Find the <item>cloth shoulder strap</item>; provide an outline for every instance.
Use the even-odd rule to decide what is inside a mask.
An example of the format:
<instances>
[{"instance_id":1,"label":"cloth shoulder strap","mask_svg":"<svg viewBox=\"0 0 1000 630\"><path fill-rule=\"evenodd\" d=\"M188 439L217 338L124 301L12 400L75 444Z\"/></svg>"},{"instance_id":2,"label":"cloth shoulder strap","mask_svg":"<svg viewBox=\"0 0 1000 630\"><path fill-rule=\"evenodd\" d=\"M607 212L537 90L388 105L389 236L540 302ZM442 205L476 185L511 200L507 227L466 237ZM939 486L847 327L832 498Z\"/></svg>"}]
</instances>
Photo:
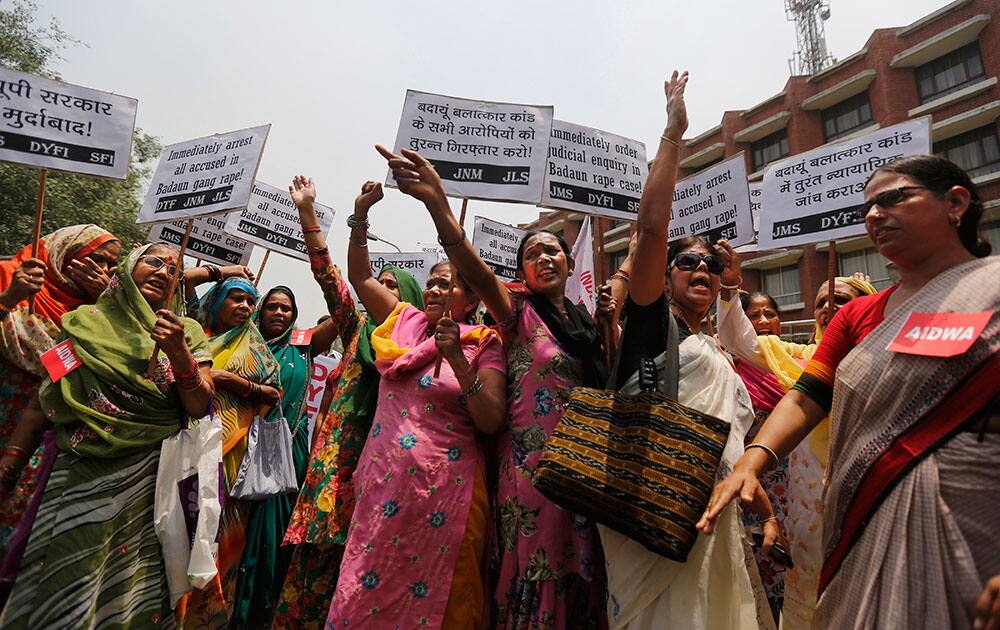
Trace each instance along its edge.
<instances>
[{"instance_id":1,"label":"cloth shoulder strap","mask_svg":"<svg viewBox=\"0 0 1000 630\"><path fill-rule=\"evenodd\" d=\"M665 350L655 361L659 377L657 381L658 391L671 400L677 400L679 383L679 334L677 322L669 310L669 300L663 300L664 308L666 344ZM621 367L623 342L629 326L628 319L617 346L607 389L612 390L617 389L618 377ZM637 380L634 373L627 381Z\"/></svg>"}]
</instances>

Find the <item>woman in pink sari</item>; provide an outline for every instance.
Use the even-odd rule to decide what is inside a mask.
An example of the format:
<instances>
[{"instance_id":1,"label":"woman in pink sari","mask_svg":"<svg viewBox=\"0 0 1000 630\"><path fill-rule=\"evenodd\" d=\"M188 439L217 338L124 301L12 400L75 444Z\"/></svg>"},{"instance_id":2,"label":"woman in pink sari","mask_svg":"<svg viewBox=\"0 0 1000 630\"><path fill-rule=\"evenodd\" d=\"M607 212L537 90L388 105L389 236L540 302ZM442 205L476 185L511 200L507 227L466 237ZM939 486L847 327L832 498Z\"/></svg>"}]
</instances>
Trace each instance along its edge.
<instances>
[{"instance_id":1,"label":"woman in pink sari","mask_svg":"<svg viewBox=\"0 0 1000 630\"><path fill-rule=\"evenodd\" d=\"M381 185L368 181L355 205L348 259L349 278L370 317L380 324L371 337L380 376L378 408L354 477L357 499L327 623L327 627L413 628L481 628L485 622L483 572L489 510L479 433L494 433L503 427L507 411L505 365L498 335L488 327L465 324L479 300L457 281L449 304L449 286L455 278L448 261L433 266L423 295L424 311L402 301L372 276L365 245L368 208L382 197ZM439 377L434 376L438 353L444 356Z\"/></svg>"}]
</instances>

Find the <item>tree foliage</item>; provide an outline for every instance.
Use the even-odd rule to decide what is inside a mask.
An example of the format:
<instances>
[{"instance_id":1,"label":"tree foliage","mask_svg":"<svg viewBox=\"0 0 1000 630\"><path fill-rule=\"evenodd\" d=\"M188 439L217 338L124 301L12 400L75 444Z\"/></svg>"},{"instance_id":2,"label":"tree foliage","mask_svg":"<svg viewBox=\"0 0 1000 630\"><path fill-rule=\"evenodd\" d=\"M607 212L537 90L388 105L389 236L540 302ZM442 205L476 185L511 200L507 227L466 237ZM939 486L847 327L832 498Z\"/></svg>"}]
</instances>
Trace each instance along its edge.
<instances>
[{"instance_id":1,"label":"tree foliage","mask_svg":"<svg viewBox=\"0 0 1000 630\"><path fill-rule=\"evenodd\" d=\"M47 179L42 231L42 235L64 226L83 223L95 223L113 232L123 240L127 252L133 242L145 242L147 230L136 225L135 220L142 194L161 149L158 139L137 129L134 134L128 179L121 181L50 171ZM68 46L81 44L65 32L55 20L44 26L36 25L37 5L26 0L20 0L0 7L0 65L20 71L53 78L52 63L61 59L58 52ZM30 242L38 189L39 169L0 162L0 256L13 254Z\"/></svg>"}]
</instances>

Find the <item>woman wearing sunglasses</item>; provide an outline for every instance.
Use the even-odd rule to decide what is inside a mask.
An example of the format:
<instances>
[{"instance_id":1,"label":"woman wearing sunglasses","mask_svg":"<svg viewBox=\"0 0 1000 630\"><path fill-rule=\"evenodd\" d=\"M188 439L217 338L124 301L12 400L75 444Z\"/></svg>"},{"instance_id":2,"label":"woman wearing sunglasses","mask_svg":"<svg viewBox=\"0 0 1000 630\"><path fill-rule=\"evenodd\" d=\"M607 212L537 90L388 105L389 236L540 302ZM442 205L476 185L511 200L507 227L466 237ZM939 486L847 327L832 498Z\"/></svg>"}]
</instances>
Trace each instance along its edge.
<instances>
[{"instance_id":1,"label":"woman wearing sunglasses","mask_svg":"<svg viewBox=\"0 0 1000 630\"><path fill-rule=\"evenodd\" d=\"M702 332L702 323L719 291L723 261L716 248L700 237L685 238L667 247L670 211L676 177L679 142L687 123L683 97L688 75L676 73L665 85L667 100L667 126L659 144L639 206L636 259L644 262L632 270L624 312L625 324L620 347L620 369L614 386L627 393L638 392L636 373L644 360L665 359L668 318L673 318L680 334L678 402L730 423L730 434L723 453L719 476L725 475L743 450L743 439L754 418L748 393L734 369L713 338ZM699 535L685 563L677 562L651 551L638 542L605 526L599 526L608 571L610 620L612 628L769 628L774 626L763 590L752 556L745 552L740 514L735 505L722 516L721 534L715 541ZM765 525L766 551L778 537L777 527L771 519ZM657 378L668 378L661 366Z\"/></svg>"},{"instance_id":2,"label":"woman wearing sunglasses","mask_svg":"<svg viewBox=\"0 0 1000 630\"><path fill-rule=\"evenodd\" d=\"M817 350L793 388L781 400L731 474L717 487L699 527L706 534L718 527L717 518L738 495L743 501L763 496L758 479L830 413L832 432L823 517L824 559L813 626L827 628L966 628L1000 624L1000 538L1000 502L983 499L1000 494L1000 423L995 402L1000 391L1000 259L988 256L991 247L977 234L983 208L970 177L952 162L931 155L901 158L877 170L865 189L866 228L880 253L898 266L901 282L880 293L851 301L833 317ZM906 322L912 313L990 313L984 328L968 335L972 344L945 357L896 352L887 347L914 326Z\"/></svg>"}]
</instances>

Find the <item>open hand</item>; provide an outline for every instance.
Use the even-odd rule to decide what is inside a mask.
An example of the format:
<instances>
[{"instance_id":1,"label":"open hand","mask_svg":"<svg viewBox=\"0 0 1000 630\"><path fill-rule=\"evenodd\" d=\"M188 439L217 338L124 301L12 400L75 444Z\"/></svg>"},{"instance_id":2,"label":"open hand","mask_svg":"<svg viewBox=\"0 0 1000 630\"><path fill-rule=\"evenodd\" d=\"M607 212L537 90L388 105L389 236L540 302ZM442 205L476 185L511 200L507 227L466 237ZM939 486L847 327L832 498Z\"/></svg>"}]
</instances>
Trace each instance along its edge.
<instances>
[{"instance_id":1,"label":"open hand","mask_svg":"<svg viewBox=\"0 0 1000 630\"><path fill-rule=\"evenodd\" d=\"M757 515L767 518L773 514L773 509L767 496L757 476L748 471L737 468L722 481L715 486L707 507L701 518L696 524L698 531L710 535L714 530L715 524L724 509L728 506L737 498L745 505L749 506ZM773 535L769 542L767 536L767 528L765 528L765 541L768 552L776 539Z\"/></svg>"},{"instance_id":2,"label":"open hand","mask_svg":"<svg viewBox=\"0 0 1000 630\"><path fill-rule=\"evenodd\" d=\"M665 133L668 137L679 143L687 128L688 122L684 94L688 79L688 71L680 72L674 70L669 81L664 82L664 90L667 101L667 127Z\"/></svg>"},{"instance_id":3,"label":"open hand","mask_svg":"<svg viewBox=\"0 0 1000 630\"><path fill-rule=\"evenodd\" d=\"M105 289L110 282L111 276L99 265L88 257L80 259L71 259L64 269L66 276L70 279L94 301Z\"/></svg>"},{"instance_id":4,"label":"open hand","mask_svg":"<svg viewBox=\"0 0 1000 630\"><path fill-rule=\"evenodd\" d=\"M289 192L297 209L309 208L311 209L316 198L316 188L312 178L308 178L302 175L298 175L293 178L292 185L289 186Z\"/></svg>"},{"instance_id":5,"label":"open hand","mask_svg":"<svg viewBox=\"0 0 1000 630\"><path fill-rule=\"evenodd\" d=\"M445 193L440 178L431 164L422 156L414 151L404 148L399 155L393 153L381 145L376 145L376 149L386 160L400 191L428 204L445 198Z\"/></svg>"}]
</instances>

